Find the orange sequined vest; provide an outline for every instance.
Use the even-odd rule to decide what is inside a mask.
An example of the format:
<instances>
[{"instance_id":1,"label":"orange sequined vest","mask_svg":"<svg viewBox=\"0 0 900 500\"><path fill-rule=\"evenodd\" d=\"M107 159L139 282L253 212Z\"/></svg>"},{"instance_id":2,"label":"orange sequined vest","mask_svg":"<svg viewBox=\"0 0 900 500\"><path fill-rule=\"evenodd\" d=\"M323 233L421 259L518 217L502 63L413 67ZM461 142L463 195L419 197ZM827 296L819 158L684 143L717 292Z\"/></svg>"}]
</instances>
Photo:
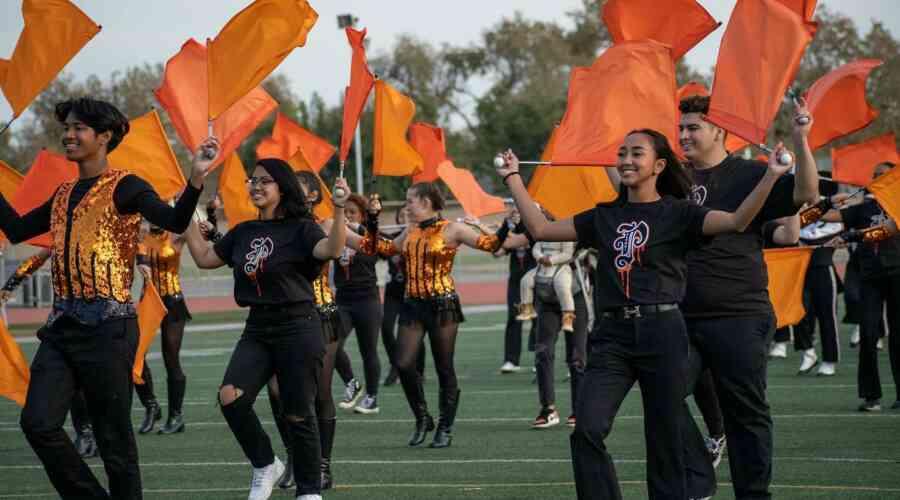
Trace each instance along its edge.
<instances>
[{"instance_id":1,"label":"orange sequined vest","mask_svg":"<svg viewBox=\"0 0 900 500\"><path fill-rule=\"evenodd\" d=\"M138 253L146 258L147 264L151 269L151 274L154 284L161 296L171 296L181 293L179 274L181 254L171 242L168 231L157 235L147 234L139 247Z\"/></svg>"},{"instance_id":2,"label":"orange sequined vest","mask_svg":"<svg viewBox=\"0 0 900 500\"><path fill-rule=\"evenodd\" d=\"M405 259L407 281L406 286L406 297L411 298L429 298L456 292L451 273L457 249L448 247L444 238L443 231L449 220L439 220L425 228L417 227L410 230L405 239L402 252Z\"/></svg>"},{"instance_id":3,"label":"orange sequined vest","mask_svg":"<svg viewBox=\"0 0 900 500\"><path fill-rule=\"evenodd\" d=\"M56 297L62 299L74 298L84 300L105 299L125 303L131 301L131 290L139 229L141 218L139 214L128 215L119 213L114 204L113 196L116 186L129 173L122 170L109 169L102 175L75 208L71 217L71 230L67 233L67 213L70 195L77 181L68 182L61 185L53 199L51 218L52 260L52 273ZM68 277L65 271L68 263Z\"/></svg>"}]
</instances>

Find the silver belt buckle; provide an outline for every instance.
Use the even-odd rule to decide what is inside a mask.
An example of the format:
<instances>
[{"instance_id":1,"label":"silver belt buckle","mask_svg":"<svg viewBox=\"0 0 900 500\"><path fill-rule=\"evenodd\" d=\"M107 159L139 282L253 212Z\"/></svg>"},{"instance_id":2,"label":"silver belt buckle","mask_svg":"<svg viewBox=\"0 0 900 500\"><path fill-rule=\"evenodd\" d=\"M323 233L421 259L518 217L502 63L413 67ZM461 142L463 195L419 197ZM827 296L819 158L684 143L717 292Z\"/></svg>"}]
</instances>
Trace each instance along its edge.
<instances>
[{"instance_id":1,"label":"silver belt buckle","mask_svg":"<svg viewBox=\"0 0 900 500\"><path fill-rule=\"evenodd\" d=\"M623 306L623 313L624 319L641 318L642 316L640 310L640 306L636 305L632 306Z\"/></svg>"}]
</instances>

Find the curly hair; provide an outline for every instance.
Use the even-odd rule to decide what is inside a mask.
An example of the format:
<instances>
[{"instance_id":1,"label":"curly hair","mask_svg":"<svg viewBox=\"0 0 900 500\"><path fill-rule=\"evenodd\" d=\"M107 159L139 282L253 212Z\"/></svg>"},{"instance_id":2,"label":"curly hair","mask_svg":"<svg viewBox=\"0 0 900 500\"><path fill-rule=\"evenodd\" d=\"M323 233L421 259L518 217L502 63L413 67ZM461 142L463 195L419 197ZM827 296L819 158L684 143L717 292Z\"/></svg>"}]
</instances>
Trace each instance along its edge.
<instances>
[{"instance_id":1,"label":"curly hair","mask_svg":"<svg viewBox=\"0 0 900 500\"><path fill-rule=\"evenodd\" d=\"M68 116L72 114L98 134L111 131L111 138L107 146L107 153L113 152L130 130L129 120L112 104L86 97L68 99L55 105L55 116L59 123L64 123Z\"/></svg>"}]
</instances>

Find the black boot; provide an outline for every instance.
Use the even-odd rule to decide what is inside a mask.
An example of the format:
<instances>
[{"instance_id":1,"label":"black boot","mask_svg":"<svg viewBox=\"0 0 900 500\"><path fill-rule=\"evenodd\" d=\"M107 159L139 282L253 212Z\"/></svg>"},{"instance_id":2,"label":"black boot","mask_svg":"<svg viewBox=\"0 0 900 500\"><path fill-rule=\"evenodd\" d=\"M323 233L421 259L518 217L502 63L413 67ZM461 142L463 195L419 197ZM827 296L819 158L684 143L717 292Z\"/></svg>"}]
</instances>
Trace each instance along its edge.
<instances>
[{"instance_id":1,"label":"black boot","mask_svg":"<svg viewBox=\"0 0 900 500\"><path fill-rule=\"evenodd\" d=\"M441 389L439 396L439 400L440 416L437 430L434 435L432 443L428 446L431 448L445 448L450 446L452 442L452 428L457 411L460 393L459 389L447 390Z\"/></svg>"},{"instance_id":2,"label":"black boot","mask_svg":"<svg viewBox=\"0 0 900 500\"><path fill-rule=\"evenodd\" d=\"M435 426L434 421L428 412L421 377L414 371L411 373L403 371L400 375L401 382L411 410L416 420L414 430L408 441L408 446L417 446L423 443L428 433L434 430Z\"/></svg>"},{"instance_id":3,"label":"black boot","mask_svg":"<svg viewBox=\"0 0 900 500\"><path fill-rule=\"evenodd\" d=\"M175 380L171 379L167 379L169 408L168 409L168 417L166 423L157 433L165 435L184 432L185 426L182 410L182 407L186 384L186 379Z\"/></svg>"},{"instance_id":4,"label":"black boot","mask_svg":"<svg viewBox=\"0 0 900 500\"><path fill-rule=\"evenodd\" d=\"M408 441L409 446L417 446L423 443L427 436L427 434L435 429L435 424L434 420L427 410L427 407L423 403L420 408L416 412L416 420L414 430Z\"/></svg>"},{"instance_id":5,"label":"black boot","mask_svg":"<svg viewBox=\"0 0 900 500\"><path fill-rule=\"evenodd\" d=\"M336 425L336 419L319 419L318 424L321 448L321 463L320 468L321 472L320 479L320 487L323 491L333 488L334 482L331 470L331 455L333 447Z\"/></svg>"},{"instance_id":6,"label":"black boot","mask_svg":"<svg viewBox=\"0 0 900 500\"><path fill-rule=\"evenodd\" d=\"M293 453L291 448L287 448L286 451L287 459L284 472L278 481L277 486L282 489L290 489L296 486L293 469L293 461L294 463Z\"/></svg>"},{"instance_id":7,"label":"black boot","mask_svg":"<svg viewBox=\"0 0 900 500\"><path fill-rule=\"evenodd\" d=\"M139 434L146 434L152 431L158 421L162 419L162 413L159 404L154 400L150 400L145 406L145 415L141 425L138 430Z\"/></svg>"}]
</instances>

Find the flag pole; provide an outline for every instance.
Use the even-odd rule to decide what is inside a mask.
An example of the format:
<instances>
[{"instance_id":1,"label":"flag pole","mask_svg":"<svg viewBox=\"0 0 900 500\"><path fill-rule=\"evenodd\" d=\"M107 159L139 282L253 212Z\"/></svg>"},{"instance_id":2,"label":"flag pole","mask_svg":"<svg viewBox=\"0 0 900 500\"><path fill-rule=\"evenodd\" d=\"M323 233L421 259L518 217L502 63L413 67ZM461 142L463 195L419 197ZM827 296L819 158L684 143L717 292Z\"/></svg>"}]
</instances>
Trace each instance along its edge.
<instances>
[{"instance_id":1,"label":"flag pole","mask_svg":"<svg viewBox=\"0 0 900 500\"><path fill-rule=\"evenodd\" d=\"M3 127L0 131L0 135L3 135L10 127L13 122L16 118L14 115Z\"/></svg>"}]
</instances>

